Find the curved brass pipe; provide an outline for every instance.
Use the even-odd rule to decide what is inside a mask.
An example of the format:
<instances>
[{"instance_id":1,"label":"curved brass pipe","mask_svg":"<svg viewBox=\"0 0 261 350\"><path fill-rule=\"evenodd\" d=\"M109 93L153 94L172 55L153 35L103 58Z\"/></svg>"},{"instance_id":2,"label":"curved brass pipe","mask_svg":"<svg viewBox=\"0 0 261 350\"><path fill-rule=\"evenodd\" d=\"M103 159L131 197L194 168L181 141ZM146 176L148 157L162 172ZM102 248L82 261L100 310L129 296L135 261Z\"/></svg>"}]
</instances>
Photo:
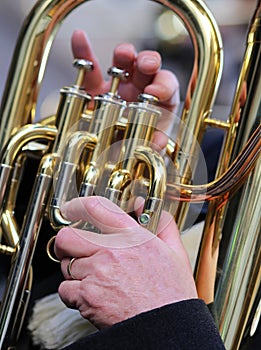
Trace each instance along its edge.
<instances>
[{"instance_id":1,"label":"curved brass pipe","mask_svg":"<svg viewBox=\"0 0 261 350\"><path fill-rule=\"evenodd\" d=\"M198 185L174 184L167 184L167 188L166 197L170 200L174 200L184 202L201 202L208 201L225 196L226 202L231 195L231 194L235 193L237 188L241 186L250 172L252 171L260 155L261 143L261 126L259 125L243 149L231 165L222 175L211 182L206 184Z\"/></svg>"},{"instance_id":2,"label":"curved brass pipe","mask_svg":"<svg viewBox=\"0 0 261 350\"><path fill-rule=\"evenodd\" d=\"M32 9L25 21L19 35L10 67L1 105L0 113L1 117L0 134L0 150L7 143L11 135L15 133L22 126L34 122L37 101L52 43L63 18L74 8L84 2L83 0L70 0L66 1L60 0L47 0L45 1L38 1Z\"/></svg>"},{"instance_id":3,"label":"curved brass pipe","mask_svg":"<svg viewBox=\"0 0 261 350\"><path fill-rule=\"evenodd\" d=\"M260 157L255 166L242 186L226 204L221 207L218 199L210 204L206 219L205 232L209 231L208 226L216 212L214 240L212 248L213 250L220 245L220 254L218 265L222 272L216 283L215 300L220 333L227 349L239 349L241 344L249 334L250 328L252 335L255 327L252 315L256 314L256 319L261 316L258 307L261 288L261 276L260 211ZM257 0L255 10L249 23L244 54L229 117L230 128L227 132L219 165L217 176L234 161L252 135L254 130L260 128L261 112L261 66L260 62L261 54L261 1ZM217 243L219 235L223 235L220 244Z\"/></svg>"},{"instance_id":4,"label":"curved brass pipe","mask_svg":"<svg viewBox=\"0 0 261 350\"><path fill-rule=\"evenodd\" d=\"M53 197L49 206L49 216L50 222L53 228L57 230L63 226L67 226L71 223L63 218L60 211L61 205L66 199L66 195L68 195L69 189L70 187L74 187L71 180L76 182L76 171L79 161L81 155L84 147L89 147L94 148L97 143L97 138L95 134L88 133L88 132L77 131L71 135L68 141L64 151L64 156L60 163L59 169L57 171L59 174L55 180L54 187L54 193Z\"/></svg>"},{"instance_id":5,"label":"curved brass pipe","mask_svg":"<svg viewBox=\"0 0 261 350\"><path fill-rule=\"evenodd\" d=\"M160 218L163 206L163 202L166 189L166 171L164 163L162 157L158 153L153 151L150 147L142 146L138 146L135 151L135 155L137 159L143 161L147 166L149 170L149 187L148 191L143 208L142 212L138 218L139 223L145 227L152 232L156 234L156 229Z\"/></svg>"},{"instance_id":6,"label":"curved brass pipe","mask_svg":"<svg viewBox=\"0 0 261 350\"><path fill-rule=\"evenodd\" d=\"M9 274L8 281L3 298L1 302L1 316L0 321L1 349L6 349L13 348L19 337L25 314L31 290L30 287L31 284L33 251L37 242L39 231L44 214L45 206L52 183L54 164L54 157L48 154L42 158L39 170L38 175L34 185L27 212L20 234L20 239L15 248L15 251L12 258L12 262Z\"/></svg>"},{"instance_id":7,"label":"curved brass pipe","mask_svg":"<svg viewBox=\"0 0 261 350\"><path fill-rule=\"evenodd\" d=\"M23 147L30 142L35 140L40 141L53 141L57 135L57 131L55 127L49 126L43 126L40 124L32 124L30 125L26 125L19 130L9 141L2 153L2 163L0 166L0 186L1 190L0 203L0 213L2 213L3 208L3 204L6 191L6 186L9 182L9 178L15 165L15 161L18 156L21 152Z\"/></svg>"},{"instance_id":8,"label":"curved brass pipe","mask_svg":"<svg viewBox=\"0 0 261 350\"><path fill-rule=\"evenodd\" d=\"M0 211L1 223L3 230L4 236L7 242L13 248L19 243L19 234L14 216L14 208L12 205L15 202L13 198L8 198L15 196L17 188L16 187L17 183L14 181L11 182L11 177L15 168L16 161L17 157L22 153L22 148L33 141L41 142L42 141L53 142L57 134L57 129L53 126L44 126L40 124L24 125L9 141L2 153L2 163L0 166ZM10 208L8 207L11 202Z\"/></svg>"},{"instance_id":9,"label":"curved brass pipe","mask_svg":"<svg viewBox=\"0 0 261 350\"><path fill-rule=\"evenodd\" d=\"M30 123L34 120L37 100L52 43L62 21L71 11L81 4L89 0L47 0L37 2L28 16L20 33L11 65L3 98L0 113L2 119L0 133L0 150L8 140L10 136L23 125ZM187 94L182 118L188 122L188 127L196 136L204 119L209 116L220 79L223 62L222 49L222 43L218 28L213 17L203 1L190 0L176 1L157 0L156 2L168 7L176 13L183 21L193 41L195 56L193 72L190 85ZM193 148L192 140L187 140L185 134L180 137L181 141L180 146L188 155ZM198 118L190 117L195 114Z\"/></svg>"},{"instance_id":10,"label":"curved brass pipe","mask_svg":"<svg viewBox=\"0 0 261 350\"><path fill-rule=\"evenodd\" d=\"M196 143L200 143L205 127L215 123L209 118L219 83L223 64L222 43L218 28L212 15L202 0L155 0L155 2L165 6L177 14L184 23L190 35L194 48L194 65L181 117L182 122L190 132L181 129L171 157L179 172L176 182L182 185L167 184L167 195L171 200L188 201L200 201L214 199L218 196L230 195L235 186L239 186L242 180L254 166L260 146L257 139L260 132L259 128L249 143L237 159L238 165L232 166L220 177L212 183L197 187L189 185L196 161ZM37 2L27 18L21 31L16 47L1 105L0 150L4 149L13 136L26 126L34 121L37 100L50 50L57 31L64 18L75 8L89 0L48 0ZM20 235L25 238L19 242L14 267L18 271L19 276L12 275L7 292L10 296L1 303L0 347L7 344L12 346L16 339L16 332L9 332L13 321L12 312L19 308L18 289L25 290L23 271L29 274L33 254L28 247L35 247L38 234L51 188L55 158L60 145L61 139L75 122L76 119L56 118L54 123L57 127L58 133L52 154L44 157L41 163L25 220ZM0 179L5 183L11 169L4 164ZM236 128L232 123L219 123L226 128ZM60 218L56 211L54 221ZM11 151L7 157L13 158ZM130 178L126 177L122 180L125 186L125 180ZM149 157L140 155L144 160ZM159 194L161 198L161 187L159 187ZM83 80L81 72L79 80ZM178 224L182 226L182 218ZM147 161L153 163L153 158ZM16 278L21 278L18 284ZM149 198L149 211L151 202Z\"/></svg>"},{"instance_id":11,"label":"curved brass pipe","mask_svg":"<svg viewBox=\"0 0 261 350\"><path fill-rule=\"evenodd\" d=\"M9 73L0 111L2 122L0 126L0 150L6 144L11 136L24 125L32 122L34 118L37 100L47 62L48 56L56 33L63 19L75 8L88 0L48 0L37 2L25 22L18 39ZM182 119L187 125L194 137L189 136L186 132L180 133L178 146L186 156L181 159L177 157L178 149L173 156L174 162L179 163L181 177L189 181L190 175L187 163L192 164L188 157L194 152L195 141L201 138L201 129L204 118L209 116L220 79L223 62L222 53L222 43L218 28L213 17L203 1L199 0L181 1L174 1L158 0L157 2L173 10L183 21L191 37L194 47L194 54L195 58L192 76L185 101L185 105L182 115Z\"/></svg>"}]
</instances>

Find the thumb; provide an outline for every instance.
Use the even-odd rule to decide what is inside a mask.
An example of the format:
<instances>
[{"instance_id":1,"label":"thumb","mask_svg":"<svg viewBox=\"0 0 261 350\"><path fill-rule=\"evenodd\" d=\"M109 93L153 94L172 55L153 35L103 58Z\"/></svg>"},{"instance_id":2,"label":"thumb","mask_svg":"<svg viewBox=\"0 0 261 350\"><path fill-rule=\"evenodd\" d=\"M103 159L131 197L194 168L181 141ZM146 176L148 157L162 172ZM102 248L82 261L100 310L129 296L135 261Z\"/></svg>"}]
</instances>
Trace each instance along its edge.
<instances>
[{"instance_id":1,"label":"thumb","mask_svg":"<svg viewBox=\"0 0 261 350\"><path fill-rule=\"evenodd\" d=\"M182 243L179 230L174 219L170 213L166 211L162 211L158 227L157 232L158 237L166 243L167 245L176 250Z\"/></svg>"},{"instance_id":2,"label":"thumb","mask_svg":"<svg viewBox=\"0 0 261 350\"><path fill-rule=\"evenodd\" d=\"M171 249L175 251L177 255L181 258L184 263L186 262L188 266L190 263L189 257L181 239L181 237L180 232L174 219L170 213L165 211L163 211L161 215L161 216L158 228L158 237L166 243Z\"/></svg>"}]
</instances>

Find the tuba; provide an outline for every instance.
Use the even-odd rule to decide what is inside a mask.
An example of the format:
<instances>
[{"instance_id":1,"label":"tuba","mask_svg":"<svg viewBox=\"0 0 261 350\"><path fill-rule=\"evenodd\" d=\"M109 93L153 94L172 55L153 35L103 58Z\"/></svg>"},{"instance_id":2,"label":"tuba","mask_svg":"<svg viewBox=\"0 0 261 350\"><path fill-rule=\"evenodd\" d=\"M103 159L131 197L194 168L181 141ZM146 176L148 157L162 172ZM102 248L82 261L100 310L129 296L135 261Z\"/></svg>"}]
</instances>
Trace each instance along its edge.
<instances>
[{"instance_id":1,"label":"tuba","mask_svg":"<svg viewBox=\"0 0 261 350\"><path fill-rule=\"evenodd\" d=\"M38 241L43 220L47 218L55 231L70 223L61 216L60 207L66 196L102 194L128 211L131 192L137 195L141 193L145 198L143 210L138 219L141 225L156 233L159 215L163 209L170 211L182 230L188 214L189 203L209 201L208 208L195 270L195 281L200 288L201 271L205 264L204 255L208 248L209 235L212 231L210 254L214 254L219 247L218 265L222 272L216 276L215 299L219 329L227 350L240 349L246 336L255 334L260 315L260 202L260 95L261 91L260 52L260 16L261 6L259 0L249 26L245 51L229 118L226 122L212 118L211 114L222 72L223 60L222 43L218 27L211 13L202 0L154 0L179 15L189 33L194 47L194 63L180 120L175 143L170 139L166 147L167 162L172 164L170 172L166 171L166 159L151 147L152 135L165 114L157 106L157 98L143 94L139 96L137 103L126 104L118 95L119 83L126 78L127 73L113 66L108 72L112 79L111 89L107 94L95 97L95 108L92 112L87 108L92 97L82 87L84 78L92 68L92 62L78 59L73 63L78 72L75 83L60 90L61 96L56 115L48 117L39 122L34 122L37 101L51 45L62 21L72 10L88 0L47 0L37 2L28 16L19 35L1 104L0 147L0 239L0 258L11 257L0 309L0 349L15 348L22 326L30 298L33 279L32 261ZM220 157L216 178L212 182L198 185L193 185L193 175L200 151L198 147L208 126L225 129L226 134ZM19 190L23 182L23 175L28 159L36 159L38 166L31 193L20 225L17 219L16 210ZM119 152L102 152L112 145L115 140L122 146ZM70 194L72 182L76 187Z\"/></svg>"}]
</instances>

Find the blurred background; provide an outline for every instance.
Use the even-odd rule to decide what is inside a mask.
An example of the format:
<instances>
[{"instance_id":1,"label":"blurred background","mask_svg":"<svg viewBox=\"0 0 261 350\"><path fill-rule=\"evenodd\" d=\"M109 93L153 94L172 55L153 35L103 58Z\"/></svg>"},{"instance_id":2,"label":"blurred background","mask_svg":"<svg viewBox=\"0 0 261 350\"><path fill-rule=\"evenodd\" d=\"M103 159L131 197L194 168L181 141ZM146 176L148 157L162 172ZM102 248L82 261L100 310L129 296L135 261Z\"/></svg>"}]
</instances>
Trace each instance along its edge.
<instances>
[{"instance_id":1,"label":"blurred background","mask_svg":"<svg viewBox=\"0 0 261 350\"><path fill-rule=\"evenodd\" d=\"M88 1L81 5L66 18L61 26L53 44L40 94L40 104L38 104L38 119L55 112L59 95L59 90L62 86L73 83L75 78L75 72L72 66L72 56L70 44L71 35L74 29L80 28L85 30L92 42L96 53L99 58L105 74L111 63L112 51L116 44L125 41L132 42L138 50L145 49L155 49L160 51L163 57L163 66L174 71L179 79L181 88L181 99L184 99L188 80L190 76L193 59L193 52L191 42L179 20L173 20L173 13L164 10L162 6L153 1L141 0L101 0L97 1ZM213 13L220 28L224 46L225 57L224 72L215 105L215 113L220 117L226 119L233 94L244 49L246 30L257 0L207 0L207 4ZM0 97L2 95L8 71L14 48L21 25L36 1L32 0L0 0Z\"/></svg>"},{"instance_id":2,"label":"blurred background","mask_svg":"<svg viewBox=\"0 0 261 350\"><path fill-rule=\"evenodd\" d=\"M156 49L162 54L163 62L163 67L172 70L178 77L181 89L181 102L185 97L186 91L192 68L193 58L193 50L191 42L182 24L160 5L153 1L141 0L100 0L96 1L88 1L77 8L64 20L54 41L49 58L39 98L40 102L37 107L37 120L55 113L59 98L59 91L63 86L74 83L76 74L72 66L73 57L71 51L70 39L74 30L79 28L84 30L90 38L97 56L102 66L104 75L111 64L112 54L115 45L124 41L133 43L138 51L144 49ZM253 13L257 0L207 0L206 2L218 23L223 41L224 53L224 69L219 90L214 106L213 117L220 119L227 119L230 109L245 47L246 33L249 21ZM3 92L16 41L23 22L36 2L35 0L0 0L0 101ZM209 152L211 148L217 156L221 141L218 135L218 146L214 137L212 141L212 146L207 148L209 157L213 162L213 153Z\"/></svg>"}]
</instances>

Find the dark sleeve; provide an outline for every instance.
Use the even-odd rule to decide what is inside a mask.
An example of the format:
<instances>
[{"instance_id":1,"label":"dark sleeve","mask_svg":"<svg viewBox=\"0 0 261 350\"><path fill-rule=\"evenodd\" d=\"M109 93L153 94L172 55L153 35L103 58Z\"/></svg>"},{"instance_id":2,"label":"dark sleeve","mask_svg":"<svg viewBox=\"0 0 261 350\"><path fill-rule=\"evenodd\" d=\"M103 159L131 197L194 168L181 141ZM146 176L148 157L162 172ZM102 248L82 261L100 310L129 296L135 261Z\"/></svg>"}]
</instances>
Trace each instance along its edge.
<instances>
[{"instance_id":1,"label":"dark sleeve","mask_svg":"<svg viewBox=\"0 0 261 350\"><path fill-rule=\"evenodd\" d=\"M82 349L89 350L138 350L196 350L225 350L225 348L219 334L214 321L205 303L201 300L197 299L193 299L164 306L160 308L146 312L102 330L95 333L65 348L67 350L78 350Z\"/></svg>"},{"instance_id":2,"label":"dark sleeve","mask_svg":"<svg viewBox=\"0 0 261 350\"><path fill-rule=\"evenodd\" d=\"M216 324L218 324L218 319L216 307L215 302L214 302L207 304L207 306Z\"/></svg>"}]
</instances>

